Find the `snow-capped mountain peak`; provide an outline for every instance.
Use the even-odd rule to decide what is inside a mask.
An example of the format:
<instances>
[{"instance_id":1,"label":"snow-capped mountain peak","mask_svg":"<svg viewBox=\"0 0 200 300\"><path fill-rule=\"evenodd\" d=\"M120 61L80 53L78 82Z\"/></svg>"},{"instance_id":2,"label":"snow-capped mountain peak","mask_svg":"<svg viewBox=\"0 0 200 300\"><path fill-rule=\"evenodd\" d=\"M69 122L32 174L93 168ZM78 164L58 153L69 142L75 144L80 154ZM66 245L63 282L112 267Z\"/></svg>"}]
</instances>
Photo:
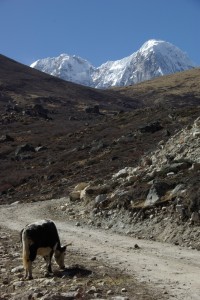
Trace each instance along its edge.
<instances>
[{"instance_id":1,"label":"snow-capped mountain peak","mask_svg":"<svg viewBox=\"0 0 200 300\"><path fill-rule=\"evenodd\" d=\"M57 57L41 59L33 63L31 67L35 68L52 75L70 81L84 85L99 88L107 88L113 86L125 86L154 78L160 76L174 73L186 70L195 67L195 66L183 51L182 51L171 43L160 40L151 39L143 44L139 50L124 58L116 61L109 61L96 68L87 61L75 55L71 56L66 54L62 54Z\"/></svg>"},{"instance_id":2,"label":"snow-capped mountain peak","mask_svg":"<svg viewBox=\"0 0 200 300\"><path fill-rule=\"evenodd\" d=\"M69 81L81 84L90 86L92 83L91 73L92 73L94 68L93 67L87 60L85 60L78 56L73 55L73 56L66 54L62 54L57 57L47 58L46 58L38 60L32 64L31 63L31 67L35 68L49 74L60 78Z\"/></svg>"}]
</instances>

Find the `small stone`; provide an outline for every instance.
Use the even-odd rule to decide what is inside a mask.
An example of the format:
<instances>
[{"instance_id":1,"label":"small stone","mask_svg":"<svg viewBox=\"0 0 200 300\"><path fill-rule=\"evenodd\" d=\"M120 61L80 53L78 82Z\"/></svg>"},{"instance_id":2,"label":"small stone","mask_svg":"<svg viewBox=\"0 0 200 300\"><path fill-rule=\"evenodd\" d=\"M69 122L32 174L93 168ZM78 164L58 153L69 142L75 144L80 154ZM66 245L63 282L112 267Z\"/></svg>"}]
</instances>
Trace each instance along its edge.
<instances>
[{"instance_id":1,"label":"small stone","mask_svg":"<svg viewBox=\"0 0 200 300\"><path fill-rule=\"evenodd\" d=\"M11 268L11 273L15 273L22 272L24 270L23 266L19 266L17 267L16 267L12 269Z\"/></svg>"},{"instance_id":2,"label":"small stone","mask_svg":"<svg viewBox=\"0 0 200 300\"><path fill-rule=\"evenodd\" d=\"M164 291L163 294L168 294L168 292L166 291Z\"/></svg>"},{"instance_id":3,"label":"small stone","mask_svg":"<svg viewBox=\"0 0 200 300\"><path fill-rule=\"evenodd\" d=\"M17 253L13 253L12 256L14 258L20 257L20 254L16 252Z\"/></svg>"},{"instance_id":4,"label":"small stone","mask_svg":"<svg viewBox=\"0 0 200 300\"><path fill-rule=\"evenodd\" d=\"M122 292L127 292L127 289L126 288L122 288L121 291Z\"/></svg>"},{"instance_id":5,"label":"small stone","mask_svg":"<svg viewBox=\"0 0 200 300\"><path fill-rule=\"evenodd\" d=\"M167 207L162 207L162 211L167 211Z\"/></svg>"},{"instance_id":6,"label":"small stone","mask_svg":"<svg viewBox=\"0 0 200 300\"><path fill-rule=\"evenodd\" d=\"M63 205L61 206L60 207L61 211L65 211L67 207Z\"/></svg>"},{"instance_id":7,"label":"small stone","mask_svg":"<svg viewBox=\"0 0 200 300\"><path fill-rule=\"evenodd\" d=\"M9 284L9 282L8 278L3 279L3 282L1 282L5 285Z\"/></svg>"},{"instance_id":8,"label":"small stone","mask_svg":"<svg viewBox=\"0 0 200 300\"><path fill-rule=\"evenodd\" d=\"M7 271L6 268L1 268L0 271L0 273L5 273Z\"/></svg>"},{"instance_id":9,"label":"small stone","mask_svg":"<svg viewBox=\"0 0 200 300\"><path fill-rule=\"evenodd\" d=\"M21 287L25 285L25 282L23 281L17 281L13 283L13 286L17 287Z\"/></svg>"},{"instance_id":10,"label":"small stone","mask_svg":"<svg viewBox=\"0 0 200 300\"><path fill-rule=\"evenodd\" d=\"M12 203L9 205L14 205L12 206L20 204L20 201L16 201Z\"/></svg>"},{"instance_id":11,"label":"small stone","mask_svg":"<svg viewBox=\"0 0 200 300\"><path fill-rule=\"evenodd\" d=\"M129 300L129 298L128 297L120 296L116 296L111 298L113 299L111 300Z\"/></svg>"},{"instance_id":12,"label":"small stone","mask_svg":"<svg viewBox=\"0 0 200 300\"><path fill-rule=\"evenodd\" d=\"M107 295L112 295L113 293L113 291L112 290L108 290L107 293Z\"/></svg>"},{"instance_id":13,"label":"small stone","mask_svg":"<svg viewBox=\"0 0 200 300\"><path fill-rule=\"evenodd\" d=\"M61 296L60 299L67 299L65 300L70 299L68 300L73 299L79 299L79 295L80 296L78 291L72 291L70 292L62 293L59 295L57 296ZM54 299L58 299L60 298L56 298ZM61 298L62 297L64 298Z\"/></svg>"},{"instance_id":14,"label":"small stone","mask_svg":"<svg viewBox=\"0 0 200 300\"><path fill-rule=\"evenodd\" d=\"M198 212L193 212L190 219L190 222L196 224L194 223L198 224L200 220Z\"/></svg>"},{"instance_id":15,"label":"small stone","mask_svg":"<svg viewBox=\"0 0 200 300\"><path fill-rule=\"evenodd\" d=\"M140 249L140 248L137 243L136 245L135 243L134 248L136 249Z\"/></svg>"},{"instance_id":16,"label":"small stone","mask_svg":"<svg viewBox=\"0 0 200 300\"><path fill-rule=\"evenodd\" d=\"M42 297L43 296L45 295L41 292L37 292L33 293L31 300L32 299L37 299Z\"/></svg>"},{"instance_id":17,"label":"small stone","mask_svg":"<svg viewBox=\"0 0 200 300\"><path fill-rule=\"evenodd\" d=\"M97 292L97 290L95 286L91 286L89 290L86 292L89 294L93 294Z\"/></svg>"},{"instance_id":18,"label":"small stone","mask_svg":"<svg viewBox=\"0 0 200 300\"><path fill-rule=\"evenodd\" d=\"M80 200L80 191L75 191L71 192L69 196L71 202L72 201Z\"/></svg>"},{"instance_id":19,"label":"small stone","mask_svg":"<svg viewBox=\"0 0 200 300\"><path fill-rule=\"evenodd\" d=\"M91 260L94 261L98 259L94 256L95 257L91 257Z\"/></svg>"},{"instance_id":20,"label":"small stone","mask_svg":"<svg viewBox=\"0 0 200 300\"><path fill-rule=\"evenodd\" d=\"M169 177L174 175L176 173L172 172L168 172L170 173L167 173L168 178Z\"/></svg>"}]
</instances>

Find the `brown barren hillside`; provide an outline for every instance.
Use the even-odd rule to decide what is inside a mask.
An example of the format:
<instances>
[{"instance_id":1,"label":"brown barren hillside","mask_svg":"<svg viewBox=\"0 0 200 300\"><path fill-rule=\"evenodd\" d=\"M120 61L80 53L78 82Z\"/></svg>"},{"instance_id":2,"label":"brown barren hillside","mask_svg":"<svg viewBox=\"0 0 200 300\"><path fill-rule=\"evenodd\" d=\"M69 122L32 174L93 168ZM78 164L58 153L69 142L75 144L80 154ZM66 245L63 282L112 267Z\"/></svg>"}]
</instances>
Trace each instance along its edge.
<instances>
[{"instance_id":1,"label":"brown barren hillside","mask_svg":"<svg viewBox=\"0 0 200 300\"><path fill-rule=\"evenodd\" d=\"M73 186L78 182L85 181L109 179L113 173L127 166L136 166L145 154L155 149L160 141L167 141L171 135L191 123L199 116L200 82L200 70L196 69L186 72L160 78L130 87L108 90L97 90L85 87L61 80L25 66L3 56L0 56L0 165L1 169L0 182L0 203L11 203L18 200L28 202L56 198L67 195Z\"/></svg>"},{"instance_id":2,"label":"brown barren hillside","mask_svg":"<svg viewBox=\"0 0 200 300\"><path fill-rule=\"evenodd\" d=\"M139 106L135 101L126 97L118 96L118 93L107 91L97 90L79 85L59 79L19 63L0 54L0 81L1 101L5 102L4 97L10 97L10 102L27 107L28 105L40 103L51 107L53 101L53 107L58 104L58 108L68 105L78 110L78 111L91 104L92 105L99 104L102 109L111 109L110 105L112 106L112 110L126 109L126 106L130 106L130 108Z\"/></svg>"},{"instance_id":3,"label":"brown barren hillside","mask_svg":"<svg viewBox=\"0 0 200 300\"><path fill-rule=\"evenodd\" d=\"M175 74L161 77L141 83L136 85L119 88L114 88L114 90L119 92L123 96L131 97L135 100L137 100L145 105L167 105L167 104L171 107L193 105L199 105L200 97L199 93L200 89L200 71L199 67L194 69L177 73Z\"/></svg>"}]
</instances>

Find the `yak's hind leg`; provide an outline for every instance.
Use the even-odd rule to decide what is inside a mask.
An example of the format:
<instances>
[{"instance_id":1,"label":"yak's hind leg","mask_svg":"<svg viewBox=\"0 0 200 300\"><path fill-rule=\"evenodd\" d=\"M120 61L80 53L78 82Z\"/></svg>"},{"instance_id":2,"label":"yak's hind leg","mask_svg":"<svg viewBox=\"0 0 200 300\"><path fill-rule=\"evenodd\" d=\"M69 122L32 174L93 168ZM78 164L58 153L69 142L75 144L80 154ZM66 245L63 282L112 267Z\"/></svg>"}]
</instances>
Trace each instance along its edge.
<instances>
[{"instance_id":1,"label":"yak's hind leg","mask_svg":"<svg viewBox=\"0 0 200 300\"><path fill-rule=\"evenodd\" d=\"M23 252L22 257L23 255L23 264L25 271L25 278L31 279L33 278L32 275L32 262L30 258L30 247L29 242L25 233L23 231L22 234L22 238Z\"/></svg>"},{"instance_id":2,"label":"yak's hind leg","mask_svg":"<svg viewBox=\"0 0 200 300\"><path fill-rule=\"evenodd\" d=\"M29 257L29 252L28 254L26 250L25 252L23 248L23 264L25 271L25 278L31 279L33 278L32 275L32 262Z\"/></svg>"},{"instance_id":3,"label":"yak's hind leg","mask_svg":"<svg viewBox=\"0 0 200 300\"><path fill-rule=\"evenodd\" d=\"M32 263L30 260L27 262L26 277L27 278L30 280L33 279L32 272Z\"/></svg>"}]
</instances>

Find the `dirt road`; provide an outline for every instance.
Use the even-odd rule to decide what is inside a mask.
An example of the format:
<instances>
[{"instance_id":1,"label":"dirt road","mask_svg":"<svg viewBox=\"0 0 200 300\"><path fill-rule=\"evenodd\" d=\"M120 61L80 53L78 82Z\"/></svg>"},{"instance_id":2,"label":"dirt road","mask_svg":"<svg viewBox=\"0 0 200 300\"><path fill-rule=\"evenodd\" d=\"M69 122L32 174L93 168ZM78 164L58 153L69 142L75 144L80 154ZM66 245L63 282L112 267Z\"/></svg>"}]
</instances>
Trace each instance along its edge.
<instances>
[{"instance_id":1,"label":"dirt road","mask_svg":"<svg viewBox=\"0 0 200 300\"><path fill-rule=\"evenodd\" d=\"M56 224L58 228L62 240L68 242L72 242L74 248L89 258L94 257L105 264L121 270L126 273L135 277L141 282L149 284L159 291L168 299L190 299L195 300L200 299L200 253L195 250L191 250L168 244L144 240L138 240L131 237L125 236L111 232L84 226L77 226L66 220L56 220ZM20 230L28 223L44 218L49 218L54 219L54 215L49 215L49 207L55 205L55 200L40 202L28 204L5 205L0 207L0 225L11 229ZM56 200L57 206L60 200Z\"/></svg>"}]
</instances>

